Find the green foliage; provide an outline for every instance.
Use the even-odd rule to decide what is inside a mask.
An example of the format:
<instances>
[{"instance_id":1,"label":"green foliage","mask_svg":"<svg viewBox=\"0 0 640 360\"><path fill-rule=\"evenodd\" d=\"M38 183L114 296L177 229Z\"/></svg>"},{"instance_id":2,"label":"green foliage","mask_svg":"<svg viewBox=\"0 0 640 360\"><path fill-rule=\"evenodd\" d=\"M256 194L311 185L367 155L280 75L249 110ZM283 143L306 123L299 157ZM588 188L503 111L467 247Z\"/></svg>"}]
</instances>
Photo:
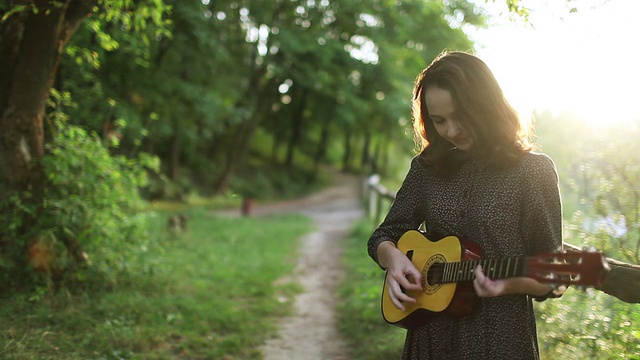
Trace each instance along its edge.
<instances>
[{"instance_id":1,"label":"green foliage","mask_svg":"<svg viewBox=\"0 0 640 360\"><path fill-rule=\"evenodd\" d=\"M560 178L565 216L564 241L579 246L592 246L604 252L608 257L637 264L638 260L637 250L640 243L638 232L638 215L640 208L636 200L640 191L640 174L637 166L640 154L637 140L640 135L637 122L603 126L589 126L571 114L563 113L556 115L544 112L537 114L536 126L541 149L555 160ZM569 289L561 299L545 301L536 305L539 316L539 333L541 350L547 358L578 359L590 358L607 359L637 359L640 354L640 319L637 314L637 305L624 303L606 294L590 290L584 293Z\"/></svg>"},{"instance_id":2,"label":"green foliage","mask_svg":"<svg viewBox=\"0 0 640 360\"><path fill-rule=\"evenodd\" d=\"M176 212L159 212L152 215L148 231L155 241L130 266L131 270L119 282L110 287L97 286L61 291L54 295L43 296L42 301L30 302L23 294L0 299L0 359L178 359L261 359L258 347L275 334L276 320L291 313L293 296L301 290L300 285L275 281L292 272L300 235L311 230L310 220L300 216L283 216L259 218L225 218L216 215L208 209L180 209L189 219L189 231L172 238L166 232L166 217Z\"/></svg>"},{"instance_id":3,"label":"green foliage","mask_svg":"<svg viewBox=\"0 0 640 360\"><path fill-rule=\"evenodd\" d=\"M147 171L158 171L159 163L157 158L147 154L141 154L136 158L110 155L108 143L76 126L65 124L66 115L55 108L51 115L54 131L42 161L46 182L42 204L32 202L30 193L17 194L3 201L2 207L10 210L5 233L12 242L0 259L0 266L6 270L15 270L28 261L49 281L52 277L59 281L65 277L70 280L86 280L89 271L95 274L99 273L113 281L122 271L126 270L133 256L146 249L148 237L144 209L145 203L137 192L148 184ZM3 271L3 285L25 285L23 278L4 278L10 273ZM68 95L55 92L52 97L61 103L69 103ZM20 233L23 226L30 219L34 219L30 232Z\"/></svg>"},{"instance_id":4,"label":"green foliage","mask_svg":"<svg viewBox=\"0 0 640 360\"><path fill-rule=\"evenodd\" d=\"M139 124L148 120L152 112L131 111L134 94L126 94L110 91L109 86L111 77L124 89L127 82L119 76L119 71L123 72L123 78L128 77L135 80L135 75L140 74L144 76L143 68L149 67L155 42L161 39L171 38L171 8L161 0L128 1L100 0L91 17L86 19L66 47L58 73L59 83L55 84L60 92L67 91L77 95L73 96L78 106L65 110L69 115L70 123L80 125L85 129L100 132L106 122L114 122L118 119L125 119L129 124L126 139L130 146L137 147L142 136ZM121 54L127 61L121 68L114 67L114 54Z\"/></svg>"},{"instance_id":5,"label":"green foliage","mask_svg":"<svg viewBox=\"0 0 640 360\"><path fill-rule=\"evenodd\" d=\"M144 154L134 159L111 155L107 146L95 135L91 135L81 128L58 122L52 142L47 145L48 153L43 160L48 183L45 193L43 228L50 228L56 237L70 246L79 246L78 250L86 253L92 266L112 275L127 268L131 255L143 250L147 247L146 215L141 211L145 205L138 193L139 189L147 186L147 170L157 170L159 165L157 158Z\"/></svg>"},{"instance_id":6,"label":"green foliage","mask_svg":"<svg viewBox=\"0 0 640 360\"><path fill-rule=\"evenodd\" d=\"M591 208L591 217L585 225L586 231L594 235L598 239L609 241L612 246L603 249L613 256L625 261L640 264L640 165L640 145L637 140L640 136L640 121L629 124L624 124L624 132L617 128L610 128L603 131L592 142L594 150L587 153L581 165L581 169L585 177L590 180L586 185L584 201Z\"/></svg>"},{"instance_id":7,"label":"green foliage","mask_svg":"<svg viewBox=\"0 0 640 360\"><path fill-rule=\"evenodd\" d=\"M68 46L61 68L62 91L87 94L76 98L79 107L67 110L73 123L98 133L106 123L125 118L128 125L122 132L122 152L134 153L145 147L163 160L165 174L174 182L180 181L172 177L180 170L191 177L190 183L214 182L245 166L248 154L264 146L260 142L272 142L275 153L283 153L281 146L291 147L297 161L291 167L300 167L300 157L335 165L343 159L343 137L346 128L353 133L354 148L363 146L363 129L374 132L378 143L406 142L405 128L398 125L398 117L408 118L411 80L443 48L470 49L472 45L459 27L453 28L448 18L465 14L463 23L482 24L482 19L471 2L458 1L447 4L414 0L395 3L377 1L356 4L348 1L322 2L278 2L277 6L267 2L193 2L148 0L141 2L100 1L100 12L85 22ZM349 167L359 171L369 165L353 160L359 154L354 151ZM363 45L372 44L371 54L363 54ZM146 27L136 18L148 16ZM252 135L260 131L267 135L257 139ZM301 125L298 133L292 131L293 124ZM379 150L372 156L382 157Z\"/></svg>"},{"instance_id":8,"label":"green foliage","mask_svg":"<svg viewBox=\"0 0 640 360\"><path fill-rule=\"evenodd\" d=\"M614 125L607 127L588 127L570 114L561 114L556 116L546 113L540 113L536 125L542 149L556 161L561 183L566 224L565 241L580 246L594 246L611 257L636 264L640 264L640 169L637 164L640 160L640 148L637 140L640 135L640 125L638 121Z\"/></svg>"},{"instance_id":9,"label":"green foliage","mask_svg":"<svg viewBox=\"0 0 640 360\"><path fill-rule=\"evenodd\" d=\"M299 198L325 186L331 181L330 176L327 172L322 172L311 167L311 161L302 161L302 165L294 168L290 168L279 164L264 160L262 156L253 156L247 160L247 164L238 170L237 174L232 181L230 187L231 193L250 198L271 200L276 199L284 199ZM303 154L298 155L303 158Z\"/></svg>"},{"instance_id":10,"label":"green foliage","mask_svg":"<svg viewBox=\"0 0 640 360\"><path fill-rule=\"evenodd\" d=\"M2 16L0 19L0 23L4 22L10 17L13 15L23 12L31 10L36 11L32 9L36 7L32 3L29 7L29 5L16 5L12 7L7 10L4 8L8 5L2 4L0 4L0 13Z\"/></svg>"},{"instance_id":11,"label":"green foliage","mask_svg":"<svg viewBox=\"0 0 640 360\"><path fill-rule=\"evenodd\" d=\"M640 354L640 315L636 310L637 305L624 303L606 294L591 290L583 292L571 288L559 299L555 299L536 304L536 312L538 316L539 342L543 358L554 359L560 358L569 360L590 359L637 359Z\"/></svg>"}]
</instances>

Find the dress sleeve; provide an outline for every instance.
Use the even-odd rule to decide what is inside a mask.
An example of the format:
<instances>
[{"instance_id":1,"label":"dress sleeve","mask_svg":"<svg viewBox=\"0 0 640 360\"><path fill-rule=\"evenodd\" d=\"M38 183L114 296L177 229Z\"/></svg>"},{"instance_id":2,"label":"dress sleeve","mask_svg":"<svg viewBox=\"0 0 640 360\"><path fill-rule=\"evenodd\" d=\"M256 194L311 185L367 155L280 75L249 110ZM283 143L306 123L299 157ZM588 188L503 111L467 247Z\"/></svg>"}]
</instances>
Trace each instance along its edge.
<instances>
[{"instance_id":1,"label":"dress sleeve","mask_svg":"<svg viewBox=\"0 0 640 360\"><path fill-rule=\"evenodd\" d=\"M527 256L533 256L541 253L558 251L562 250L562 209L557 172L553 161L547 156L543 154L535 154L524 172L525 176L522 182L524 187L522 208L521 226L523 243Z\"/></svg>"},{"instance_id":2,"label":"dress sleeve","mask_svg":"<svg viewBox=\"0 0 640 360\"><path fill-rule=\"evenodd\" d=\"M415 157L412 160L410 169L397 193L388 213L383 221L372 234L368 241L368 253L373 260L378 264L377 251L378 245L384 241L390 241L397 243L399 239L406 231L417 229L423 221L420 209L423 203L424 193L421 189L425 186L425 170Z\"/></svg>"}]
</instances>

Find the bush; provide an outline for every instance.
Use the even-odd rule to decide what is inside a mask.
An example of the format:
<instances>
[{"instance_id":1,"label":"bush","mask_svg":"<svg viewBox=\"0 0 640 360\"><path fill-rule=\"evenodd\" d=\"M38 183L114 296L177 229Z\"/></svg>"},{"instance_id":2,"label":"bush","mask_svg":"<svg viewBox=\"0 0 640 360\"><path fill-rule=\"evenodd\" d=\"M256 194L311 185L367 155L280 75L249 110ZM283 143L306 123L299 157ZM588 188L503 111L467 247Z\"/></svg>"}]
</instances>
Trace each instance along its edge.
<instances>
[{"instance_id":1,"label":"bush","mask_svg":"<svg viewBox=\"0 0 640 360\"><path fill-rule=\"evenodd\" d=\"M127 268L131 256L146 249L148 239L146 215L142 210L145 204L137 191L148 184L147 169L158 169L159 159L143 154L135 159L111 155L107 145L96 135L91 135L79 127L67 125L64 121L57 121L51 142L47 144L47 152L42 161L46 178L42 209L37 211L37 206L29 201L29 194L22 194L8 201L11 214L9 236L18 240L11 244L12 249L0 260L0 265L9 268L19 263L20 253L27 249L30 265L50 278L82 280L88 275L87 268L113 279L120 272ZM35 220L37 232L29 234L20 233L22 220L34 214L39 214Z\"/></svg>"},{"instance_id":2,"label":"bush","mask_svg":"<svg viewBox=\"0 0 640 360\"><path fill-rule=\"evenodd\" d=\"M48 147L50 154L44 157L44 165L49 184L45 192L45 213L59 237L66 239L65 243L73 252L75 259L80 259L81 251L87 254L89 260L97 268L109 272L122 270L127 267L127 257L145 248L148 237L147 232L146 214L142 211L145 204L137 191L148 184L146 169L159 169L159 159L143 154L135 160L121 156L111 157L107 147L96 135L91 136L79 127L73 126L59 126L53 141Z\"/></svg>"}]
</instances>

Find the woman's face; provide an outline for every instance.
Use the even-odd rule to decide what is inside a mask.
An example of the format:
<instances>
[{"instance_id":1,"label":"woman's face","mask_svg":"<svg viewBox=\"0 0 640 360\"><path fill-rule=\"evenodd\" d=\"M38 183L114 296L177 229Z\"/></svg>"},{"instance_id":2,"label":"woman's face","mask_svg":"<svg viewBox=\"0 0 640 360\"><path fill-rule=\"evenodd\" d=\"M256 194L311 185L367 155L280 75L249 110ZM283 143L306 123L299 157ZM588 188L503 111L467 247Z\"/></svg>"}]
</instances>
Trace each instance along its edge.
<instances>
[{"instance_id":1,"label":"woman's face","mask_svg":"<svg viewBox=\"0 0 640 360\"><path fill-rule=\"evenodd\" d=\"M450 92L440 88L431 86L425 89L425 99L430 119L433 123L438 134L444 139L448 141L461 151L468 151L473 147L474 141L471 135L461 125L457 118L456 109Z\"/></svg>"}]
</instances>

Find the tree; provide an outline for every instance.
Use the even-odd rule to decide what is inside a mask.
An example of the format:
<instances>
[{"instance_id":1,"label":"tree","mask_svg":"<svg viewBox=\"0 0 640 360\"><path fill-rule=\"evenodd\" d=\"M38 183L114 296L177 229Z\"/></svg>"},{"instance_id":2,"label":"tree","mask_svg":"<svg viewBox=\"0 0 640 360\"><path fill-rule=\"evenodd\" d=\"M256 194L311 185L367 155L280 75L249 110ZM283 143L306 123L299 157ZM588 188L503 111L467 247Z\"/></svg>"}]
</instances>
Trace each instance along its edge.
<instances>
[{"instance_id":1,"label":"tree","mask_svg":"<svg viewBox=\"0 0 640 360\"><path fill-rule=\"evenodd\" d=\"M1 215L5 223L0 232L0 260L5 253L11 253L18 263L24 264L24 255L28 240L38 236L40 230L36 224L42 219L43 196L47 180L45 176L42 160L45 153L45 128L44 123L47 103L65 47L84 20L91 16L107 18L124 26L140 26L147 17L158 21L163 10L161 1L151 0L144 2L95 0L91 1L76 0L56 1L34 0L28 1L16 0L0 5L0 129L0 183ZM22 214L16 218L15 212L22 210ZM140 13L136 13L135 9L145 9ZM156 11L149 11L152 6Z\"/></svg>"},{"instance_id":2,"label":"tree","mask_svg":"<svg viewBox=\"0 0 640 360\"><path fill-rule=\"evenodd\" d=\"M37 203L44 187L44 176L39 161L44 154L44 128L43 124L46 104L64 48L80 24L91 12L97 1L13 1L2 13L3 19L0 36L0 126L3 130L0 136L0 173L2 177L0 195L5 199L22 192L30 192Z\"/></svg>"},{"instance_id":3,"label":"tree","mask_svg":"<svg viewBox=\"0 0 640 360\"><path fill-rule=\"evenodd\" d=\"M611 270L603 282L597 289L628 303L640 303L640 286L628 286L632 284L640 285L640 260L639 256L640 240L640 172L637 164L640 151L636 139L640 136L638 122L624 125L624 131L617 127L596 129L584 126L575 116L565 113L556 116L543 112L536 115L536 130L542 150L553 158L557 166L560 176L566 227L565 234L565 247L569 250L577 250L581 247L593 247L607 254Z\"/></svg>"}]
</instances>

